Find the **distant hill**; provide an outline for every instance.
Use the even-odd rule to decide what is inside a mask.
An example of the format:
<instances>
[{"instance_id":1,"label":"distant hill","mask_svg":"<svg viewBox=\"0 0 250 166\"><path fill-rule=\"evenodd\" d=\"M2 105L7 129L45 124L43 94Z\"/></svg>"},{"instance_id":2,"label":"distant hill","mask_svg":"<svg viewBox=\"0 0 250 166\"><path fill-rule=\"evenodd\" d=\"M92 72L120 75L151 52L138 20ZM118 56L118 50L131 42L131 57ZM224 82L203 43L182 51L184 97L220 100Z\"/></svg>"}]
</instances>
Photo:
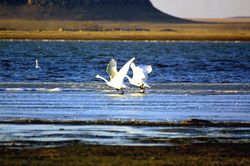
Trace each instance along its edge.
<instances>
[{"instance_id":1,"label":"distant hill","mask_svg":"<svg viewBox=\"0 0 250 166\"><path fill-rule=\"evenodd\" d=\"M164 13L155 8L149 0L0 0L0 19L24 19L47 20L94 20L129 21L143 21L158 22L181 23L190 22L190 21L178 18Z\"/></svg>"},{"instance_id":2,"label":"distant hill","mask_svg":"<svg viewBox=\"0 0 250 166\"><path fill-rule=\"evenodd\" d=\"M250 19L250 16L236 16L235 17L231 17L228 19L232 18L239 19Z\"/></svg>"}]
</instances>

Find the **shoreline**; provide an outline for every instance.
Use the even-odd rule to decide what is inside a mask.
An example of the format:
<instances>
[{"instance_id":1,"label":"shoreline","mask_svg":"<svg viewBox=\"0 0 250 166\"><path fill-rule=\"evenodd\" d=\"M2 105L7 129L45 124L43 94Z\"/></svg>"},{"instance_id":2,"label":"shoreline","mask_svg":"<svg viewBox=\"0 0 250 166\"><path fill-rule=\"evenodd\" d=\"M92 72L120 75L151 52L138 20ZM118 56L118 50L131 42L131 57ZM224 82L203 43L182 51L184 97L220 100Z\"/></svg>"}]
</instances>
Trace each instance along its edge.
<instances>
[{"instance_id":1,"label":"shoreline","mask_svg":"<svg viewBox=\"0 0 250 166\"><path fill-rule=\"evenodd\" d=\"M14 120L8 121L0 120L0 124L15 124L20 125L18 124L31 125L35 124L48 125L111 125L128 126L126 125L133 126L146 126L151 127L155 126L178 127L192 127L190 126L197 127L250 127L250 122L215 122L207 120L199 119L192 119L184 120L176 122L160 122L162 121L157 122L143 121L138 120L128 121L122 121L102 120L83 120L79 121L75 120L62 121L52 120L39 120L33 119L35 120Z\"/></svg>"},{"instance_id":2,"label":"shoreline","mask_svg":"<svg viewBox=\"0 0 250 166\"><path fill-rule=\"evenodd\" d=\"M130 32L112 31L99 31L95 32L89 31L79 31L75 32L67 31L40 31L42 32L36 31L0 31L0 39L27 40L80 40L93 41L97 40L110 41L121 41L125 40L132 41L250 41L250 33L244 33L222 32L218 33L216 32L205 32L207 33L199 32L159 32L143 32L145 31L140 32L134 31Z\"/></svg>"}]
</instances>

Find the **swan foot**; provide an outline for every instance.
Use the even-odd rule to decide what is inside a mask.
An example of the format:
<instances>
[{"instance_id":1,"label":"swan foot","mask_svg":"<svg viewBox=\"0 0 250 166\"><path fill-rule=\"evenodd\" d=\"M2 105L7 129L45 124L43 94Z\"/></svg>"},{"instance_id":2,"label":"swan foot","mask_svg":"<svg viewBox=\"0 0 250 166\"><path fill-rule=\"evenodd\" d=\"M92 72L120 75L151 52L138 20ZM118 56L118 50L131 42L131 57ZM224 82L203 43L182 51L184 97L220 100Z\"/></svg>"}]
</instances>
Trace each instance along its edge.
<instances>
[{"instance_id":1,"label":"swan foot","mask_svg":"<svg viewBox=\"0 0 250 166\"><path fill-rule=\"evenodd\" d=\"M124 94L124 90L122 89L117 89L115 90L122 92L119 94L123 95Z\"/></svg>"},{"instance_id":2,"label":"swan foot","mask_svg":"<svg viewBox=\"0 0 250 166\"><path fill-rule=\"evenodd\" d=\"M145 90L140 91L138 92L144 94L145 92Z\"/></svg>"}]
</instances>

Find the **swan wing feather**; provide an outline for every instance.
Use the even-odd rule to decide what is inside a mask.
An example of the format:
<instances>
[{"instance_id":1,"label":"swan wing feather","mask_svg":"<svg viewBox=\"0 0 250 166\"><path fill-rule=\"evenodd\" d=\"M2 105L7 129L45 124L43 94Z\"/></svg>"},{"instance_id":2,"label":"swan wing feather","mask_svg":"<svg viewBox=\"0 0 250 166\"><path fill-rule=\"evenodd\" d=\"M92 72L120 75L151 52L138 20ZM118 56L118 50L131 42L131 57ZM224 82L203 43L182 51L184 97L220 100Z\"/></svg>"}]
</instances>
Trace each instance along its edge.
<instances>
[{"instance_id":1,"label":"swan wing feather","mask_svg":"<svg viewBox=\"0 0 250 166\"><path fill-rule=\"evenodd\" d=\"M137 66L133 68L132 67L133 75L133 79L139 81L139 82L144 79L146 78L145 72L143 71L144 70Z\"/></svg>"},{"instance_id":2,"label":"swan wing feather","mask_svg":"<svg viewBox=\"0 0 250 166\"><path fill-rule=\"evenodd\" d=\"M112 80L112 82L116 82L116 84L122 85L125 77L126 76L128 71L130 67L130 64L136 59L134 58L131 59L125 64L124 65L115 76Z\"/></svg>"},{"instance_id":3,"label":"swan wing feather","mask_svg":"<svg viewBox=\"0 0 250 166\"><path fill-rule=\"evenodd\" d=\"M142 69L144 72L151 73L152 71L152 66L150 65L139 65L138 67Z\"/></svg>"},{"instance_id":4,"label":"swan wing feather","mask_svg":"<svg viewBox=\"0 0 250 166\"><path fill-rule=\"evenodd\" d=\"M106 71L109 75L110 76L110 80L114 78L117 74L118 73L117 70L117 61L116 60L112 58L107 66Z\"/></svg>"},{"instance_id":5,"label":"swan wing feather","mask_svg":"<svg viewBox=\"0 0 250 166\"><path fill-rule=\"evenodd\" d=\"M148 78L148 73L152 72L152 69L151 65L141 65L135 66L135 64L133 68L132 66L133 74L133 79L138 82L145 82Z\"/></svg>"}]
</instances>

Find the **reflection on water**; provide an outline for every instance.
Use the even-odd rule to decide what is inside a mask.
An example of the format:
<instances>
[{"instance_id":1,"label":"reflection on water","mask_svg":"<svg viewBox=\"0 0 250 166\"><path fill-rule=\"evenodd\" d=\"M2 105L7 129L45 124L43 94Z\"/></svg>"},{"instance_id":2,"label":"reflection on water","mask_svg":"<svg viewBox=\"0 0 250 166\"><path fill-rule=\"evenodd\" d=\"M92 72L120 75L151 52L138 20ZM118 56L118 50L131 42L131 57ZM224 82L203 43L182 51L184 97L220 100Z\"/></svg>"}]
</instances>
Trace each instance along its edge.
<instances>
[{"instance_id":1,"label":"reflection on water","mask_svg":"<svg viewBox=\"0 0 250 166\"><path fill-rule=\"evenodd\" d=\"M139 92L135 93L131 93L128 95L135 97L142 97L148 94L146 93L148 92L142 93L137 93Z\"/></svg>"},{"instance_id":2,"label":"reflection on water","mask_svg":"<svg viewBox=\"0 0 250 166\"><path fill-rule=\"evenodd\" d=\"M132 90L128 91L128 93L122 94L117 94L113 93L115 94L112 94L108 93L110 94L105 94L105 95L114 99L119 98L124 98L122 99L134 97L136 98L137 97L142 97L147 95L147 93L132 92L130 91Z\"/></svg>"},{"instance_id":3,"label":"reflection on water","mask_svg":"<svg viewBox=\"0 0 250 166\"><path fill-rule=\"evenodd\" d=\"M114 98L126 98L126 96L122 94L106 94L106 96L116 99Z\"/></svg>"}]
</instances>

